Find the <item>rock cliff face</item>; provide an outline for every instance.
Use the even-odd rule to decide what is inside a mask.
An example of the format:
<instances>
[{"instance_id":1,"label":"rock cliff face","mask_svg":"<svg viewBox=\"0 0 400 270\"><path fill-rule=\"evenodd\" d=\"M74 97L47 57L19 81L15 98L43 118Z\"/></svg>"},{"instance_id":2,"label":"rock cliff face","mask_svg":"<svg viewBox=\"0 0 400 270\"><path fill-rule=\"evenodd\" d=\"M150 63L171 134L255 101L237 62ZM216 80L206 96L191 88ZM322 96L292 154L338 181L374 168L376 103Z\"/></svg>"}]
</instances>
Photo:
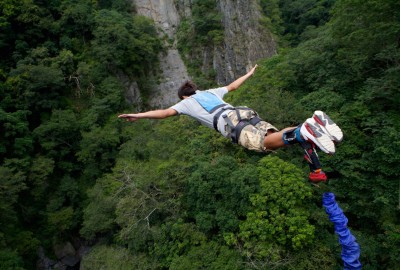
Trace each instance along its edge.
<instances>
[{"instance_id":1,"label":"rock cliff face","mask_svg":"<svg viewBox=\"0 0 400 270\"><path fill-rule=\"evenodd\" d=\"M276 53L276 44L269 32L260 26L259 21L261 17L260 8L257 0L217 0L217 7L222 16L222 23L224 27L224 38L223 45L216 47L211 50L208 48L203 51L201 70L212 68L216 71L216 85L226 85L243 74L260 59L270 57ZM160 70L154 76L157 82L153 84L149 101L149 105L154 108L167 107L178 101L177 90L181 83L190 77L179 53L176 47L176 32L181 19L191 15L191 0L132 0L138 14L151 18L159 29L160 36L166 36L169 41L166 53L160 54ZM132 93L128 95L132 100ZM137 90L135 94L138 101L137 94Z\"/></svg>"},{"instance_id":2,"label":"rock cliff face","mask_svg":"<svg viewBox=\"0 0 400 270\"><path fill-rule=\"evenodd\" d=\"M180 17L172 0L133 0L138 14L148 17L154 20L155 24L159 30L160 36L167 36L169 40L173 40L173 46L169 45L166 51L166 53L160 54L160 74L155 74L155 77L159 78L159 83L153 85L151 91L149 102L149 106L157 108L170 106L178 101L177 89L183 82L189 78L186 68L175 45L176 44L175 37L176 31L180 21Z\"/></svg>"},{"instance_id":3,"label":"rock cliff face","mask_svg":"<svg viewBox=\"0 0 400 270\"><path fill-rule=\"evenodd\" d=\"M220 84L225 84L244 74L248 70L260 59L269 57L276 54L276 44L270 32L266 29L261 27L259 22L261 17L260 8L257 0L217 0L217 6L222 16L222 21L224 28L224 44L223 48L216 48L215 52L213 56L214 60L214 66L217 76L217 82Z\"/></svg>"}]
</instances>

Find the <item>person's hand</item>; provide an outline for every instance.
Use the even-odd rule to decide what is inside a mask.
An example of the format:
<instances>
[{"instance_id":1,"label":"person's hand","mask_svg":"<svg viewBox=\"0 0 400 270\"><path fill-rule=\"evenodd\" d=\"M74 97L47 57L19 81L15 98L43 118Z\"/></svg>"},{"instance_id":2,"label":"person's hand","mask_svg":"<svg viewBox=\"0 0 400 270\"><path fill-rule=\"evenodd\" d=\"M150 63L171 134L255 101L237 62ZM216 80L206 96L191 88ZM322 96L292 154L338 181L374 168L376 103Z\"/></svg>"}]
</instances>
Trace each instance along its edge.
<instances>
[{"instance_id":1,"label":"person's hand","mask_svg":"<svg viewBox=\"0 0 400 270\"><path fill-rule=\"evenodd\" d=\"M254 74L255 71L258 66L257 64L248 72L250 76Z\"/></svg>"},{"instance_id":2,"label":"person's hand","mask_svg":"<svg viewBox=\"0 0 400 270\"><path fill-rule=\"evenodd\" d=\"M255 71L255 69L259 66L256 64L251 70L241 77L237 79L233 82L230 84L226 86L229 92L238 89L243 83L245 81L252 76Z\"/></svg>"},{"instance_id":3,"label":"person's hand","mask_svg":"<svg viewBox=\"0 0 400 270\"><path fill-rule=\"evenodd\" d=\"M122 114L117 117L120 118L126 119L126 121L133 122L137 121L139 118L137 114Z\"/></svg>"}]
</instances>

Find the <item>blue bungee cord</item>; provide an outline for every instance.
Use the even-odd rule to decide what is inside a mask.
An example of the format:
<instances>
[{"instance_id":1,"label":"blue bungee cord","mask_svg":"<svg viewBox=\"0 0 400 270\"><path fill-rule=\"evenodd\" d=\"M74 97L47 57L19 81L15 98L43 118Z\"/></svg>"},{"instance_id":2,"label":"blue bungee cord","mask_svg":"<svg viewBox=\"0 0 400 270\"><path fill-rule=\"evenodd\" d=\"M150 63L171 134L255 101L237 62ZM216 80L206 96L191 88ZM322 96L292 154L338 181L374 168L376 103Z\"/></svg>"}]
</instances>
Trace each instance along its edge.
<instances>
[{"instance_id":1,"label":"blue bungee cord","mask_svg":"<svg viewBox=\"0 0 400 270\"><path fill-rule=\"evenodd\" d=\"M342 251L341 256L344 263L344 270L362 269L362 266L359 260L360 252L360 247L355 238L347 227L348 220L339 206L335 200L335 195L330 192L325 192L323 195L322 201L330 220L334 225L335 231L339 238L339 242L342 247Z\"/></svg>"}]
</instances>

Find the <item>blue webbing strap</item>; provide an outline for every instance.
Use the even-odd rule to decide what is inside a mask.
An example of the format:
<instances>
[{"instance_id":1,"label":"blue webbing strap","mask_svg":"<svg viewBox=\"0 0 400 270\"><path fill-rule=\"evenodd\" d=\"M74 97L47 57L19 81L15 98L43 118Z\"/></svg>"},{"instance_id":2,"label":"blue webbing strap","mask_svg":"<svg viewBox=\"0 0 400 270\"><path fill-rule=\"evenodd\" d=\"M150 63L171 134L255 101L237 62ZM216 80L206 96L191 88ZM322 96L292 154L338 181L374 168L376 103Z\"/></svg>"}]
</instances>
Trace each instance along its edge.
<instances>
[{"instance_id":1,"label":"blue webbing strap","mask_svg":"<svg viewBox=\"0 0 400 270\"><path fill-rule=\"evenodd\" d=\"M348 220L344 214L342 210L338 205L335 200L335 195L329 192L323 193L323 204L329 217L331 221L334 225L335 231L339 238L339 242L342 247L342 251L341 256L344 263L344 270L351 269L357 270L361 269L361 264L359 260L360 252L360 247L355 238L347 227Z\"/></svg>"}]
</instances>

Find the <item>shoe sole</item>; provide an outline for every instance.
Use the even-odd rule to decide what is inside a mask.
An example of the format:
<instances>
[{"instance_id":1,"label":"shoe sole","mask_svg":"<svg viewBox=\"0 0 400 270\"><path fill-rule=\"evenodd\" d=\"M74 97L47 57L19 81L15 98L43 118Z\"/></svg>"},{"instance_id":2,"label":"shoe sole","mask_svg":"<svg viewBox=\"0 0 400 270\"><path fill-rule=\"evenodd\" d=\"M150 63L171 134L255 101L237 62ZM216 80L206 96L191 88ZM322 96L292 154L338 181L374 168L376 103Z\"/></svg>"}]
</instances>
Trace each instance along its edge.
<instances>
[{"instance_id":1,"label":"shoe sole","mask_svg":"<svg viewBox=\"0 0 400 270\"><path fill-rule=\"evenodd\" d=\"M325 133L324 129L323 128L319 123L314 120L309 118L306 121L302 126L300 132L305 139L312 142L319 148L323 151L328 154L334 154L335 152L335 146L329 135Z\"/></svg>"},{"instance_id":2,"label":"shoe sole","mask_svg":"<svg viewBox=\"0 0 400 270\"><path fill-rule=\"evenodd\" d=\"M343 133L339 126L325 113L321 111L315 111L313 117L316 122L326 130L323 131L329 135L334 142L341 142L343 139Z\"/></svg>"}]
</instances>

